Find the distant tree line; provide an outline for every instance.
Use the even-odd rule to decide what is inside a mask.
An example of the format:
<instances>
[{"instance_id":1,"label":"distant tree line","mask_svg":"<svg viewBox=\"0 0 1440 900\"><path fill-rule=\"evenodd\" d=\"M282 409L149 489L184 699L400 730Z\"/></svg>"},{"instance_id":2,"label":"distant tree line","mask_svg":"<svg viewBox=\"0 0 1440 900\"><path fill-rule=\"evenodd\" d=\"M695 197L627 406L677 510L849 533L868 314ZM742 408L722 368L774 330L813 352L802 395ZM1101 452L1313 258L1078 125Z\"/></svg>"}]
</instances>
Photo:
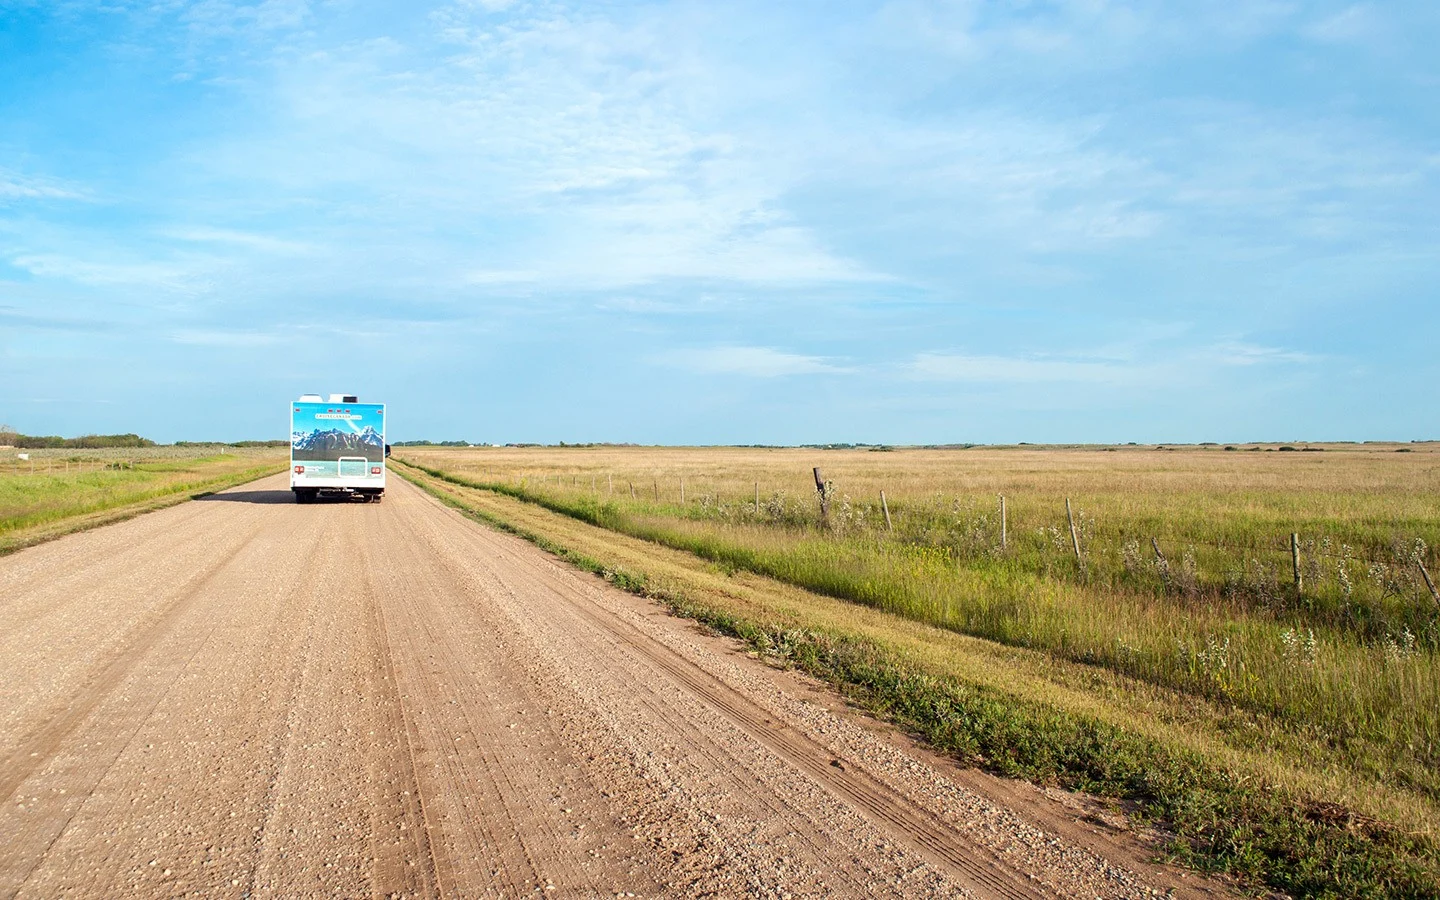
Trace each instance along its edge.
<instances>
[{"instance_id":1,"label":"distant tree line","mask_svg":"<svg viewBox=\"0 0 1440 900\"><path fill-rule=\"evenodd\" d=\"M98 449L121 448L145 448L157 446L157 442L133 433L102 435L91 434L72 438L57 436L39 436L22 434L7 426L0 425L0 446L9 446L21 449ZM224 446L236 448L278 448L290 446L286 440L243 440L230 442L200 441L176 441L173 446L181 447L214 446Z\"/></svg>"},{"instance_id":2,"label":"distant tree line","mask_svg":"<svg viewBox=\"0 0 1440 900\"><path fill-rule=\"evenodd\" d=\"M423 440L413 440L409 441L404 441L392 442L392 446L399 447L423 447L428 446L451 447L467 447L471 446L470 442L458 440L439 441Z\"/></svg>"},{"instance_id":3,"label":"distant tree line","mask_svg":"<svg viewBox=\"0 0 1440 900\"><path fill-rule=\"evenodd\" d=\"M199 447L208 446L221 446L237 448L280 448L290 446L290 442L283 440L243 440L241 441L224 442L204 441L195 442L189 441L176 441L173 446L180 447L195 446Z\"/></svg>"},{"instance_id":4,"label":"distant tree line","mask_svg":"<svg viewBox=\"0 0 1440 900\"><path fill-rule=\"evenodd\" d=\"M91 449L114 448L140 448L157 446L155 442L133 433L105 435L88 435L72 438L66 438L58 436L35 436L22 434L13 431L0 431L0 445L6 445L24 449Z\"/></svg>"}]
</instances>

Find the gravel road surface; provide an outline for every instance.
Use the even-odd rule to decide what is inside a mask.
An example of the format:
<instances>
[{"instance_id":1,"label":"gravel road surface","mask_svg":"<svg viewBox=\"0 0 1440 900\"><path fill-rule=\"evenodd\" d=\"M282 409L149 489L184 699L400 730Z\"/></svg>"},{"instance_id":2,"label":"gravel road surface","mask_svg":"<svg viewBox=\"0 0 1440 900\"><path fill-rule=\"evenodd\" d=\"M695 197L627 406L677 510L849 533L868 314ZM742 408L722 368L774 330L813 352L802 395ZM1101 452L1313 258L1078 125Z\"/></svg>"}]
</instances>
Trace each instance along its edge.
<instances>
[{"instance_id":1,"label":"gravel road surface","mask_svg":"<svg viewBox=\"0 0 1440 900\"><path fill-rule=\"evenodd\" d=\"M815 896L1128 897L1211 894L1098 839L1033 803L1011 805L793 676L742 655L730 643L565 565L522 541L474 524L395 477L385 503L294 505L281 477L0 557L0 897Z\"/></svg>"}]
</instances>

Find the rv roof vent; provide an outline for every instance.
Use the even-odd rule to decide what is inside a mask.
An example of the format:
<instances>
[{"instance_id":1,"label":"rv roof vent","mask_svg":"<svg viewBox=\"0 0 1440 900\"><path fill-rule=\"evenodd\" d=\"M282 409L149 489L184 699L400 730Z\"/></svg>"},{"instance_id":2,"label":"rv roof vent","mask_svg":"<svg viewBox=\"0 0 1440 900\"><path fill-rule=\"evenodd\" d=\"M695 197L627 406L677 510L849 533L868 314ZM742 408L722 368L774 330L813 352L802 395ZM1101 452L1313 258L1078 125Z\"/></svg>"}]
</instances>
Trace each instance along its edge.
<instances>
[{"instance_id":1,"label":"rv roof vent","mask_svg":"<svg viewBox=\"0 0 1440 900\"><path fill-rule=\"evenodd\" d=\"M301 394L298 402L323 402L323 399L321 395L316 393Z\"/></svg>"},{"instance_id":2,"label":"rv roof vent","mask_svg":"<svg viewBox=\"0 0 1440 900\"><path fill-rule=\"evenodd\" d=\"M343 396L340 402L345 403L357 403L359 398L355 395L343 395Z\"/></svg>"}]
</instances>

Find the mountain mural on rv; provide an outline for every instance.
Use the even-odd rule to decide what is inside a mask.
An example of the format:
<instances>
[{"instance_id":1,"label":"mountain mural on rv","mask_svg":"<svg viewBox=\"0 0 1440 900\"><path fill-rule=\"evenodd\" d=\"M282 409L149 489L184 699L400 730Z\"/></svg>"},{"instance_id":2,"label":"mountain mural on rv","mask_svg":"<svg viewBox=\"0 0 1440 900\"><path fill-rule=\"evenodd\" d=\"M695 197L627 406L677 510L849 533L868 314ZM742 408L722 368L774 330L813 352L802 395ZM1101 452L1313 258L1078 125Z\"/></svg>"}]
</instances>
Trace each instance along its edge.
<instances>
[{"instance_id":1,"label":"mountain mural on rv","mask_svg":"<svg viewBox=\"0 0 1440 900\"><path fill-rule=\"evenodd\" d=\"M367 459L383 459L383 437L372 427L368 426L359 432L334 428L323 430L318 429L308 432L297 432L292 435L292 458L296 460L335 461L343 457L363 457Z\"/></svg>"},{"instance_id":2,"label":"mountain mural on rv","mask_svg":"<svg viewBox=\"0 0 1440 900\"><path fill-rule=\"evenodd\" d=\"M295 402L293 406L291 424L291 456L293 461L336 461L343 457L361 457L373 462L384 461L384 407L378 404L356 404L334 405L322 403Z\"/></svg>"}]
</instances>

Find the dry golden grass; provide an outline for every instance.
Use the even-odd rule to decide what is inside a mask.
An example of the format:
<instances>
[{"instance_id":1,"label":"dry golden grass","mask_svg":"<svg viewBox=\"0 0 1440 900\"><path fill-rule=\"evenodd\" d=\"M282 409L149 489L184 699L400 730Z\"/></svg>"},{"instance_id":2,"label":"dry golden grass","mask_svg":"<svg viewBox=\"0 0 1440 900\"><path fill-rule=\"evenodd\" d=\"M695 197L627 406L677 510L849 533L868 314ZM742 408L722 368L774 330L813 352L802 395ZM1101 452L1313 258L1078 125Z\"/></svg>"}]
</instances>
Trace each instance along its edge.
<instances>
[{"instance_id":1,"label":"dry golden grass","mask_svg":"<svg viewBox=\"0 0 1440 900\"><path fill-rule=\"evenodd\" d=\"M597 524L905 618L1106 670L1262 719L1300 741L1323 736L1339 766L1374 780L1440 797L1440 608L1423 585L1417 560L1435 569L1435 546L1440 543L1440 456L1433 445L1331 445L1321 452L1208 448L1026 448L893 451L711 448L404 448L398 456L428 468L501 488ZM833 485L829 527L820 528L812 465ZM1302 535L1305 589L1296 591L1290 569L1289 534ZM1085 564L1074 558L1063 504L1068 496L1075 510ZM1009 513L1007 547L1000 549L997 497L1005 495ZM887 530L877 501L884 489L895 528ZM1153 555L1151 537L1168 557L1162 565Z\"/></svg>"},{"instance_id":2,"label":"dry golden grass","mask_svg":"<svg viewBox=\"0 0 1440 900\"><path fill-rule=\"evenodd\" d=\"M1086 719L1097 720L1149 738L1166 747L1196 753L1234 774L1237 785L1254 780L1293 791L1300 796L1328 798L1417 834L1433 834L1440 819L1440 803L1426 791L1380 776L1329 740L1324 732L1289 729L1268 716L1252 714L1229 704L1174 691L1100 667L1065 661L1045 652L1002 645L824 595L589 524L496 492L458 486L401 466L400 473L458 504L603 564L608 569L642 577L656 593L682 596L746 620L870 641L893 650L923 670L973 683ZM534 467L533 450L514 456L485 451L475 454L492 462L502 454ZM433 464L435 454L407 451L408 458Z\"/></svg>"}]
</instances>

